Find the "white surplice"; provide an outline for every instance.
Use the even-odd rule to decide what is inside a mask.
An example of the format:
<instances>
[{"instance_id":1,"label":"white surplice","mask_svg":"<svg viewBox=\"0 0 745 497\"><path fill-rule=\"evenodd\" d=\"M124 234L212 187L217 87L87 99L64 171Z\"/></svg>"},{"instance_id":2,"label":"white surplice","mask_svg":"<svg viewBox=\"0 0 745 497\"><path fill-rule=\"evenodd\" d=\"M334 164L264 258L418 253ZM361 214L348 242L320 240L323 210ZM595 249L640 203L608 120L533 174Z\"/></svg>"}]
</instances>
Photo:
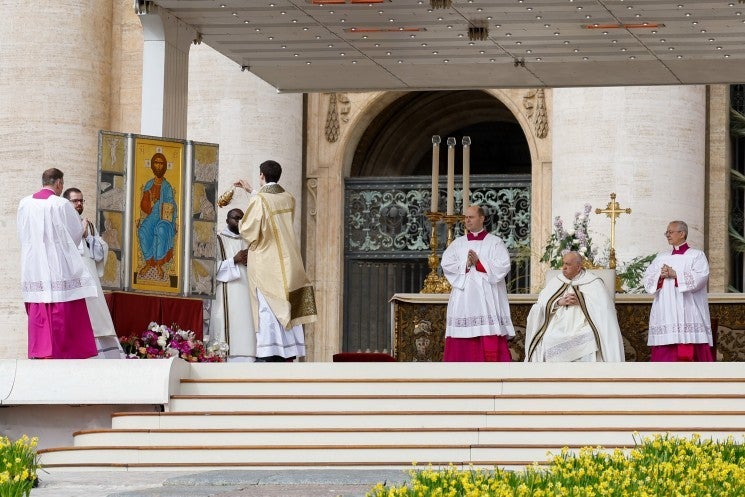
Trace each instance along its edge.
<instances>
[{"instance_id":1,"label":"white surplice","mask_svg":"<svg viewBox=\"0 0 745 497\"><path fill-rule=\"evenodd\" d=\"M644 279L645 290L654 296L649 323L648 345L655 346L683 343L705 343L713 345L707 290L709 267L705 254L700 250L688 247L684 254L673 254L670 250L660 252L645 272ZM657 289L663 264L671 266L678 277L664 279L661 289Z\"/></svg>"},{"instance_id":2,"label":"white surplice","mask_svg":"<svg viewBox=\"0 0 745 497\"><path fill-rule=\"evenodd\" d=\"M250 304L250 293L246 266L234 262L233 258L239 251L247 248L247 244L240 236L225 228L219 235L219 260L216 275L217 284L216 295L211 308L210 331L209 343L224 342L229 344L228 361L233 362L254 362L256 358L256 345L257 341Z\"/></svg>"},{"instance_id":3,"label":"white surplice","mask_svg":"<svg viewBox=\"0 0 745 497\"><path fill-rule=\"evenodd\" d=\"M89 234L78 246L84 263L96 286L97 296L86 298L86 305L93 330L98 352L98 358L124 358L124 353L116 333L114 324L100 284L100 278L103 274L108 252L108 245L97 233L94 226L89 223Z\"/></svg>"},{"instance_id":4,"label":"white surplice","mask_svg":"<svg viewBox=\"0 0 745 497\"><path fill-rule=\"evenodd\" d=\"M623 362L625 358L622 338L614 304L609 295L602 278L588 271L583 271L570 281L560 273L549 281L539 295L537 302L532 307L527 319L525 345L525 362ZM561 306L556 303L560 298L570 293L577 295L579 305Z\"/></svg>"},{"instance_id":5,"label":"white surplice","mask_svg":"<svg viewBox=\"0 0 745 497\"><path fill-rule=\"evenodd\" d=\"M78 214L67 199L54 195L44 200L28 196L22 199L19 205L17 216L17 228L21 246L21 283L24 302L40 303L65 302L96 296L97 292L95 282L83 262L78 249L83 230ZM43 231L35 228L39 226L44 226Z\"/></svg>"},{"instance_id":6,"label":"white surplice","mask_svg":"<svg viewBox=\"0 0 745 497\"><path fill-rule=\"evenodd\" d=\"M469 338L494 335L511 337L515 334L511 319L505 281L511 267L509 253L502 239L490 233L482 240L468 240L465 235L454 240L443 254L441 263L444 274L452 286L447 309L446 336L456 338ZM480 272L474 267L466 271L468 250L474 250L486 272Z\"/></svg>"}]
</instances>

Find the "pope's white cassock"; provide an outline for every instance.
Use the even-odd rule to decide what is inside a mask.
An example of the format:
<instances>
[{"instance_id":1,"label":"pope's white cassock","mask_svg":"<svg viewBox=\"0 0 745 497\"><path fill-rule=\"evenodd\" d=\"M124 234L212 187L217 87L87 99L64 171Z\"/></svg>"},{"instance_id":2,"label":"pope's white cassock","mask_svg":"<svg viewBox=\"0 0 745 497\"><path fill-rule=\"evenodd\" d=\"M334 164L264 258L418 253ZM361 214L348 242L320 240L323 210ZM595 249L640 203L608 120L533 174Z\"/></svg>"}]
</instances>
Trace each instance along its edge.
<instances>
[{"instance_id":1,"label":"pope's white cassock","mask_svg":"<svg viewBox=\"0 0 745 497\"><path fill-rule=\"evenodd\" d=\"M684 245L659 253L647 269L644 278L644 285L647 292L655 296L650 314L648 345L657 346L676 344L704 344L713 345L710 316L707 297L707 286L709 271L709 264L703 251ZM664 263L673 268L678 277L661 279L661 272Z\"/></svg>"},{"instance_id":2,"label":"pope's white cassock","mask_svg":"<svg viewBox=\"0 0 745 497\"><path fill-rule=\"evenodd\" d=\"M602 279L589 271L583 270L571 280L560 273L549 281L539 295L537 302L532 307L527 319L525 357L525 362L621 362L625 360L623 344L614 304ZM570 293L575 293L580 305L562 306L558 304L559 299Z\"/></svg>"},{"instance_id":3,"label":"pope's white cassock","mask_svg":"<svg viewBox=\"0 0 745 497\"><path fill-rule=\"evenodd\" d=\"M98 234L92 224L88 221L88 236L81 240L78 249L96 287L97 296L86 298L86 305L92 326L98 354L97 358L124 358L124 352L118 339L108 306L106 302L100 282L100 278L103 274L108 254L108 245Z\"/></svg>"},{"instance_id":4,"label":"pope's white cassock","mask_svg":"<svg viewBox=\"0 0 745 497\"><path fill-rule=\"evenodd\" d=\"M515 334L510 315L505 279L511 268L509 253L503 241L497 236L487 233L483 238L469 234L455 239L444 252L442 258L442 269L452 288L447 308L446 337L461 338L469 338L494 335L511 337ZM479 271L477 267L467 268L468 250L474 250L485 272Z\"/></svg>"},{"instance_id":5,"label":"pope's white cassock","mask_svg":"<svg viewBox=\"0 0 745 497\"><path fill-rule=\"evenodd\" d=\"M209 343L222 342L229 344L228 361L233 362L254 362L256 357L256 334L250 304L250 293L247 272L247 267L242 264L236 264L233 259L238 252L248 247L240 235L225 228L218 236L218 242L220 253L220 259L215 277L219 283L216 290L216 297L212 304Z\"/></svg>"}]
</instances>

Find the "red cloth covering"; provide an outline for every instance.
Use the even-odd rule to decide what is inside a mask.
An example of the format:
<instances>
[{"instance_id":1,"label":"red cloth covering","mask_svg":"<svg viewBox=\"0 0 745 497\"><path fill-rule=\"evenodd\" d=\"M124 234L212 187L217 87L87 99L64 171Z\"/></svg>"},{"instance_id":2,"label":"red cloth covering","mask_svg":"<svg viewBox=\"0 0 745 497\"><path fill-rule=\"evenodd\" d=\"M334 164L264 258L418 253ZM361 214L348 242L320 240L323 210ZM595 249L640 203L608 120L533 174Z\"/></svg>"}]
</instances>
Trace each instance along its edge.
<instances>
[{"instance_id":1,"label":"red cloth covering","mask_svg":"<svg viewBox=\"0 0 745 497\"><path fill-rule=\"evenodd\" d=\"M28 358L73 359L82 359L97 356L97 349L85 301L84 298L72 301L53 303L25 303L26 310L28 317Z\"/></svg>"},{"instance_id":2,"label":"red cloth covering","mask_svg":"<svg viewBox=\"0 0 745 497\"><path fill-rule=\"evenodd\" d=\"M489 335L470 338L462 338L446 337L443 359L443 362L511 362L511 355L509 349L509 345L506 336Z\"/></svg>"},{"instance_id":3,"label":"red cloth covering","mask_svg":"<svg viewBox=\"0 0 745 497\"><path fill-rule=\"evenodd\" d=\"M338 353L333 355L333 362L396 362L396 359L389 355L384 353L359 353L345 352L343 353Z\"/></svg>"},{"instance_id":4,"label":"red cloth covering","mask_svg":"<svg viewBox=\"0 0 745 497\"><path fill-rule=\"evenodd\" d=\"M652 346L650 361L653 362L714 362L712 351L708 344L704 343L698 344L672 344L660 346Z\"/></svg>"},{"instance_id":5,"label":"red cloth covering","mask_svg":"<svg viewBox=\"0 0 745 497\"><path fill-rule=\"evenodd\" d=\"M114 292L105 294L117 335L123 337L134 334L139 335L146 330L150 322L155 322L169 326L176 324L182 329L194 331L197 339L203 340L203 304L201 299L159 296L124 292Z\"/></svg>"}]
</instances>

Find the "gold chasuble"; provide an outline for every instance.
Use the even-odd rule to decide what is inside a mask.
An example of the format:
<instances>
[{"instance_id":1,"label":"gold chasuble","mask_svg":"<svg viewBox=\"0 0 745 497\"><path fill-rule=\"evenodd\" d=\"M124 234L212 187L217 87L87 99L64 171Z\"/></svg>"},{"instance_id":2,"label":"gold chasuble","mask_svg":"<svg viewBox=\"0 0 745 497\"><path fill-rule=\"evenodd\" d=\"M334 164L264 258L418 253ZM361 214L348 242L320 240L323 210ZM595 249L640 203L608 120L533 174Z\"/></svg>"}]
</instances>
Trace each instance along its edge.
<instances>
[{"instance_id":1,"label":"gold chasuble","mask_svg":"<svg viewBox=\"0 0 745 497\"><path fill-rule=\"evenodd\" d=\"M293 196L276 183L264 185L250 200L240 225L240 233L248 245L248 276L254 325L258 329L259 304L256 289L260 290L280 324L289 329L296 325L316 322L317 316L313 288L305 272L303 263L295 236L293 225L295 200Z\"/></svg>"}]
</instances>

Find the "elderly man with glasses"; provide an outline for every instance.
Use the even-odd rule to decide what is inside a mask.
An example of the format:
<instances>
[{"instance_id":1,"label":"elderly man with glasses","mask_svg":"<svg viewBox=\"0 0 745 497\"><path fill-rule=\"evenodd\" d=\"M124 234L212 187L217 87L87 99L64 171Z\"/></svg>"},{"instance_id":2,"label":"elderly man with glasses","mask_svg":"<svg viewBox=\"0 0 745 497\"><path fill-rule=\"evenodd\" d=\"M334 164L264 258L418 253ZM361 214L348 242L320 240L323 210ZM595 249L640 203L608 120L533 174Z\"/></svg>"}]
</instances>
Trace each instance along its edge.
<instances>
[{"instance_id":1,"label":"elderly man with glasses","mask_svg":"<svg viewBox=\"0 0 745 497\"><path fill-rule=\"evenodd\" d=\"M710 362L714 360L711 349L713 343L711 325L707 296L707 287L709 272L708 261L703 251L691 247L687 244L688 226L684 221L671 221L664 235L673 249L660 252L647 269L644 276L644 284L647 292L654 295L649 324L648 344L651 348L651 361L662 362L694 361L699 362Z\"/></svg>"}]
</instances>

